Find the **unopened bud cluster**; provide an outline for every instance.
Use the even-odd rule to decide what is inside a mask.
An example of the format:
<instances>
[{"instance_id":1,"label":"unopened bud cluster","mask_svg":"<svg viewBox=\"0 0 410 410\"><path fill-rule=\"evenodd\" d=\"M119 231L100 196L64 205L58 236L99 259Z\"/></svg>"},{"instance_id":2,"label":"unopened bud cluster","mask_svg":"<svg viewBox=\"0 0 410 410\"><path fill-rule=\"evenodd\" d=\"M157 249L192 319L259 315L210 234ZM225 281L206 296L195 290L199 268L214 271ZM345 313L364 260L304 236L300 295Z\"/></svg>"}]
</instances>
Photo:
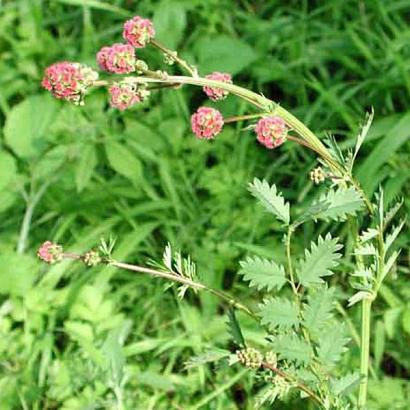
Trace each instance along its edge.
<instances>
[{"instance_id":1,"label":"unopened bud cluster","mask_svg":"<svg viewBox=\"0 0 410 410\"><path fill-rule=\"evenodd\" d=\"M247 367L251 368L256 369L260 368L263 362L263 354L256 349L251 347L246 349L238 350L236 354L240 363Z\"/></svg>"},{"instance_id":2,"label":"unopened bud cluster","mask_svg":"<svg viewBox=\"0 0 410 410\"><path fill-rule=\"evenodd\" d=\"M289 390L293 387L291 383L290 383L284 378L282 376L276 375L271 381L274 385L279 397L283 398L288 394Z\"/></svg>"},{"instance_id":3,"label":"unopened bud cluster","mask_svg":"<svg viewBox=\"0 0 410 410\"><path fill-rule=\"evenodd\" d=\"M326 175L322 168L323 167L317 167L311 171L310 174L310 179L317 185L324 181L326 177Z\"/></svg>"},{"instance_id":4,"label":"unopened bud cluster","mask_svg":"<svg viewBox=\"0 0 410 410\"><path fill-rule=\"evenodd\" d=\"M83 260L86 265L92 267L98 265L102 260L98 252L93 250L91 250L84 255Z\"/></svg>"},{"instance_id":5,"label":"unopened bud cluster","mask_svg":"<svg viewBox=\"0 0 410 410\"><path fill-rule=\"evenodd\" d=\"M278 366L277 365L277 355L275 352L271 351L270 351L265 354L265 359L266 363L274 367Z\"/></svg>"}]
</instances>

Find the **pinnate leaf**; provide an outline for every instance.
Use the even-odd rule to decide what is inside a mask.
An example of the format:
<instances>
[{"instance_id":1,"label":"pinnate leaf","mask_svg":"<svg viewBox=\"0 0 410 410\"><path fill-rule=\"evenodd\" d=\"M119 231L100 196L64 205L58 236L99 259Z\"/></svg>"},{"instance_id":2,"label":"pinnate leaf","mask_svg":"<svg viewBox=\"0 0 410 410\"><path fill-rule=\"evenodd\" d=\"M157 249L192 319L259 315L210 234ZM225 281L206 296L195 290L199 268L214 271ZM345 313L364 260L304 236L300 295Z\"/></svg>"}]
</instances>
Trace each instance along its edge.
<instances>
[{"instance_id":1,"label":"pinnate leaf","mask_svg":"<svg viewBox=\"0 0 410 410\"><path fill-rule=\"evenodd\" d=\"M325 276L329 276L333 274L332 269L338 265L338 259L342 256L337 252L343 247L338 243L336 238L332 238L328 233L324 239L320 235L317 244L312 243L311 250L305 250L305 258L301 261L297 274L300 282L303 286L307 287L325 282L321 278Z\"/></svg>"},{"instance_id":2,"label":"pinnate leaf","mask_svg":"<svg viewBox=\"0 0 410 410\"><path fill-rule=\"evenodd\" d=\"M253 196L257 198L267 211L275 215L278 219L282 221L288 225L290 220L289 207L289 203L285 203L284 199L280 192L278 192L275 185L270 186L266 180L260 180L255 178L253 182L249 184L249 190Z\"/></svg>"},{"instance_id":3,"label":"pinnate leaf","mask_svg":"<svg viewBox=\"0 0 410 410\"><path fill-rule=\"evenodd\" d=\"M334 298L335 288L327 288L323 287L309 293L307 299L307 303L304 307L304 318L303 323L312 335L317 335L329 321L332 317L332 312L334 304Z\"/></svg>"},{"instance_id":4,"label":"pinnate leaf","mask_svg":"<svg viewBox=\"0 0 410 410\"><path fill-rule=\"evenodd\" d=\"M312 352L311 348L308 343L296 335L294 333L290 335L283 335L273 340L273 350L279 354L280 358L286 360L293 361L307 365L310 361L312 356Z\"/></svg>"},{"instance_id":5,"label":"pinnate leaf","mask_svg":"<svg viewBox=\"0 0 410 410\"><path fill-rule=\"evenodd\" d=\"M334 394L339 395L346 395L351 391L359 384L361 380L361 376L360 373L356 372L354 373L349 373L339 379L335 380L331 380L331 389Z\"/></svg>"},{"instance_id":6,"label":"pinnate leaf","mask_svg":"<svg viewBox=\"0 0 410 410\"><path fill-rule=\"evenodd\" d=\"M232 337L234 342L239 346L241 347L245 347L245 341L239 324L236 318L235 311L231 308L228 312L228 320L227 322L228 330Z\"/></svg>"},{"instance_id":7,"label":"pinnate leaf","mask_svg":"<svg viewBox=\"0 0 410 410\"><path fill-rule=\"evenodd\" d=\"M259 290L265 289L269 291L276 287L279 289L286 283L285 271L283 266L276 264L276 263L265 258L255 257L249 257L240 262L241 269L238 274L243 275L245 281L250 281L249 287L255 287Z\"/></svg>"},{"instance_id":8,"label":"pinnate leaf","mask_svg":"<svg viewBox=\"0 0 410 410\"><path fill-rule=\"evenodd\" d=\"M319 343L317 350L319 360L327 367L333 367L336 362L340 360L341 355L347 350L346 345L349 341L346 332L346 327L338 325L333 325L335 326L330 326L323 330L320 336Z\"/></svg>"},{"instance_id":9,"label":"pinnate leaf","mask_svg":"<svg viewBox=\"0 0 410 410\"><path fill-rule=\"evenodd\" d=\"M363 207L363 201L359 193L352 187L346 188L348 189L340 188L336 190L331 189L317 201L312 204L305 214L315 220L319 219L326 220L346 220L348 215L353 215ZM306 217L302 219L307 219Z\"/></svg>"},{"instance_id":10,"label":"pinnate leaf","mask_svg":"<svg viewBox=\"0 0 410 410\"><path fill-rule=\"evenodd\" d=\"M261 321L262 325L268 325L271 330L278 328L289 329L294 326L297 327L299 323L298 314L298 309L296 305L287 299L283 298L275 298L267 301L260 305L260 311Z\"/></svg>"}]
</instances>

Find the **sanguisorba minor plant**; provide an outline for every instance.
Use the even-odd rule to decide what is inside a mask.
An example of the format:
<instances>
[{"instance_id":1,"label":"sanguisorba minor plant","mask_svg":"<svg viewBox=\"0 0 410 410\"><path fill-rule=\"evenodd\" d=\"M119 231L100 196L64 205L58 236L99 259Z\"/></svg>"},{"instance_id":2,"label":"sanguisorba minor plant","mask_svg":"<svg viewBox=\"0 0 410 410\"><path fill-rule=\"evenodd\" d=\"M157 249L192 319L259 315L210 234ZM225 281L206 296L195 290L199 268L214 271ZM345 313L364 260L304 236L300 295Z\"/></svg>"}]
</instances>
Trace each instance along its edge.
<instances>
[{"instance_id":1,"label":"sanguisorba minor plant","mask_svg":"<svg viewBox=\"0 0 410 410\"><path fill-rule=\"evenodd\" d=\"M124 42L104 47L97 53L97 62L100 69L107 74L116 74L115 78L100 78L94 69L76 62L59 62L46 69L42 85L57 98L83 105L85 95L97 87L107 88L111 106L123 111L147 99L151 92L164 88L170 89L188 85L202 87L205 94L215 103L232 94L248 102L252 112L246 115L225 118L217 109L207 106L200 107L191 117L192 130L198 139L214 140L226 124L241 121L251 121L246 129L255 132L257 141L268 149L273 149L287 142L299 144L317 153L319 166L312 171L310 177L317 184L325 181L328 187L326 193L305 208L304 212L296 214L275 186L264 180L255 179L249 186L249 190L270 214L282 223L284 238L285 267L267 258L249 256L241 262L239 272L251 287L266 294L255 311L225 292L209 287L197 280L194 262L167 246L162 261L147 267L116 261L112 256L113 242L103 240L98 248L82 255L65 252L60 245L47 241L39 248L38 256L47 263L54 263L64 259L76 259L88 266L103 264L165 279L179 284L178 295L182 298L188 289L210 292L229 306L229 322L238 350L205 354L192 360L191 365L229 358L230 366L235 363L252 369L261 375L266 384L258 399L259 403L268 402L285 397L290 392L299 390L301 397L309 398L321 409L351 409L351 393L355 387L359 386L356 408L365 409L370 359L369 355L372 305L378 294L378 290L396 261L400 251L393 249L393 244L404 224L394 226L392 222L400 207L401 202L386 211L383 206L383 189L373 198L368 198L353 175L354 162L371 124L373 113L369 114L357 138L355 149L344 155L333 138L329 136L323 144L311 130L284 108L264 96L235 84L228 73L214 72L202 77L196 68L155 39L155 30L150 20L137 16L125 22L123 32ZM303 223L313 220L346 221L355 242L353 249L354 268L349 271L352 287L356 290L347 303L349 307L360 302L362 311L360 345L361 359L359 371L343 375L337 365L349 340L346 317L336 315L337 289L326 282L325 278L334 274L340 263L342 244L329 233L319 236L302 255L293 255L292 237ZM247 346L235 315L235 309L245 312L266 331L266 346ZM146 61L137 58L138 48L153 47L163 54L165 64L179 66L187 75L172 75L162 70L153 70Z\"/></svg>"}]
</instances>

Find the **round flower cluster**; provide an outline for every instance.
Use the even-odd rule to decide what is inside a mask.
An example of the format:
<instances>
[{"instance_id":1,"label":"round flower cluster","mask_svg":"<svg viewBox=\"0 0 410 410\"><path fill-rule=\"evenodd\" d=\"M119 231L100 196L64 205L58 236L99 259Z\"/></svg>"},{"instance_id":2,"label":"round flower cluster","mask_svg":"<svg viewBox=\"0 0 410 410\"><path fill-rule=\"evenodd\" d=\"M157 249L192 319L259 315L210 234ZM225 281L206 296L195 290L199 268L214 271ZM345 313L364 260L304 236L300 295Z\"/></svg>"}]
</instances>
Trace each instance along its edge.
<instances>
[{"instance_id":1,"label":"round flower cluster","mask_svg":"<svg viewBox=\"0 0 410 410\"><path fill-rule=\"evenodd\" d=\"M286 138L288 129L285 122L281 117L277 116L268 116L270 117L265 117L259 120L255 128L255 131L257 135L257 140L268 149L272 149L284 143Z\"/></svg>"},{"instance_id":2,"label":"round flower cluster","mask_svg":"<svg viewBox=\"0 0 410 410\"><path fill-rule=\"evenodd\" d=\"M191 125L192 129L196 136L200 139L213 139L222 129L224 122L223 118L220 112L214 108L206 107L200 107L195 114L191 115Z\"/></svg>"},{"instance_id":3,"label":"round flower cluster","mask_svg":"<svg viewBox=\"0 0 410 410\"><path fill-rule=\"evenodd\" d=\"M255 369L257 369L261 367L263 360L263 355L257 349L253 348L245 348L247 349L237 350L236 354L240 363L247 367Z\"/></svg>"},{"instance_id":4,"label":"round flower cluster","mask_svg":"<svg viewBox=\"0 0 410 410\"><path fill-rule=\"evenodd\" d=\"M42 81L42 86L53 94L57 98L72 101L78 104L82 103L82 99L88 88L94 81L98 79L98 73L93 70L89 67L78 63L64 61L53 64L46 69L44 77Z\"/></svg>"},{"instance_id":5,"label":"round flower cluster","mask_svg":"<svg viewBox=\"0 0 410 410\"><path fill-rule=\"evenodd\" d=\"M155 31L152 22L148 19L144 19L139 16L136 16L131 19L126 21L123 28L123 38L131 45L137 48L142 48L146 46L151 40L155 35Z\"/></svg>"},{"instance_id":6,"label":"round flower cluster","mask_svg":"<svg viewBox=\"0 0 410 410\"><path fill-rule=\"evenodd\" d=\"M116 108L122 111L129 108L137 103L142 101L149 95L149 91L142 87L139 87L134 83L124 80L124 81L115 83L109 87L110 103L111 107Z\"/></svg>"},{"instance_id":7,"label":"round flower cluster","mask_svg":"<svg viewBox=\"0 0 410 410\"><path fill-rule=\"evenodd\" d=\"M227 91L220 88L214 87L205 86L204 85L203 90L210 99L214 101L222 100L226 98L229 93ZM220 81L226 83L232 84L232 79L231 75L227 73L215 72L214 73L207 75L206 78L210 80Z\"/></svg>"},{"instance_id":8,"label":"round flower cluster","mask_svg":"<svg viewBox=\"0 0 410 410\"><path fill-rule=\"evenodd\" d=\"M63 250L62 246L59 245L50 241L47 241L42 244L38 250L37 255L42 261L52 264L62 260L63 254Z\"/></svg>"},{"instance_id":9,"label":"round flower cluster","mask_svg":"<svg viewBox=\"0 0 410 410\"><path fill-rule=\"evenodd\" d=\"M135 65L136 61L135 50L133 46L129 44L121 44L117 43L109 47L103 47L97 54L97 62L99 66L102 70L118 74L127 74L135 71Z\"/></svg>"}]
</instances>

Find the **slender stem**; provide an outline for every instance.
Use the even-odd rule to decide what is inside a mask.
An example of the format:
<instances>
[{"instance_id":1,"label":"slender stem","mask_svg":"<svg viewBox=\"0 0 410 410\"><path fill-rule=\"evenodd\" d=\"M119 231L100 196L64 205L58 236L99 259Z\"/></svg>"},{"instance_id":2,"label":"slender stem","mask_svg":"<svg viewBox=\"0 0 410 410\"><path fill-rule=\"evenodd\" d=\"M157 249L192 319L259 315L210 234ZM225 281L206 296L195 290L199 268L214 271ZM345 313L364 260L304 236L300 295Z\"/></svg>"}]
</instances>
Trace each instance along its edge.
<instances>
[{"instance_id":1,"label":"slender stem","mask_svg":"<svg viewBox=\"0 0 410 410\"><path fill-rule=\"evenodd\" d=\"M202 87L206 86L219 88L229 92L247 101L265 112L274 113L282 117L290 128L296 132L301 138L301 140L291 137L290 139L306 146L317 153L327 164L336 175L343 177L348 176L349 180L362 195L369 212L371 215L373 212L372 204L359 184L337 161L333 159L329 151L314 133L292 114L284 108L262 95L234 84L200 77L195 75L191 77L187 76L171 76L166 73L150 72L145 76L128 77L137 83L168 83L188 84ZM106 86L110 81L100 80L94 82L94 86Z\"/></svg>"},{"instance_id":2,"label":"slender stem","mask_svg":"<svg viewBox=\"0 0 410 410\"><path fill-rule=\"evenodd\" d=\"M261 112L263 113L258 113L242 115L229 117L224 119L224 123L226 124L228 123L232 123L245 120L257 118L261 117L265 115L267 115L270 113L265 113Z\"/></svg>"},{"instance_id":3,"label":"slender stem","mask_svg":"<svg viewBox=\"0 0 410 410\"><path fill-rule=\"evenodd\" d=\"M350 174L349 177L349 181L356 189L361 195L364 201L370 215L373 215L374 213L374 209L372 204L368 197L361 186L358 181L356 181Z\"/></svg>"},{"instance_id":4,"label":"slender stem","mask_svg":"<svg viewBox=\"0 0 410 410\"><path fill-rule=\"evenodd\" d=\"M228 294L219 290L207 286L201 283L193 281L174 272L170 271L162 271L137 265L120 262L113 260L105 260L102 262L118 268L140 273L145 273L155 277L159 277L165 279L173 281L197 290L204 290L214 295L227 302L232 306L242 311L254 319L259 320L256 314L251 309ZM85 258L80 255L72 253L63 253L63 258L78 260L82 260Z\"/></svg>"},{"instance_id":5,"label":"slender stem","mask_svg":"<svg viewBox=\"0 0 410 410\"><path fill-rule=\"evenodd\" d=\"M176 62L190 74L191 76L196 77L198 76L198 73L196 69L188 64L187 62L179 57L177 52L169 49L165 46L153 38L150 42L153 46L157 48L165 54L172 60Z\"/></svg>"},{"instance_id":6,"label":"slender stem","mask_svg":"<svg viewBox=\"0 0 410 410\"><path fill-rule=\"evenodd\" d=\"M113 261L108 264L115 267L127 270L142 273L146 273L152 276L158 277L180 283L184 285L188 286L194 289L206 289L206 286L200 283L195 282L191 280L175 274L170 272L161 271L141 266L115 261Z\"/></svg>"},{"instance_id":7,"label":"slender stem","mask_svg":"<svg viewBox=\"0 0 410 410\"><path fill-rule=\"evenodd\" d=\"M286 252L287 263L288 271L290 279L290 283L293 291L296 297L299 299L298 291L295 283L294 276L292 261L291 254L291 237L294 229L292 225L288 225L288 230L286 236L285 244Z\"/></svg>"},{"instance_id":8,"label":"slender stem","mask_svg":"<svg viewBox=\"0 0 410 410\"><path fill-rule=\"evenodd\" d=\"M268 363L264 362L262 364L263 369L264 368L270 370L279 375L279 376L292 383L295 383L298 388L304 392L315 401L322 407L324 408L325 407L323 402L321 398L317 395L307 386L303 383L297 380L293 377L285 372Z\"/></svg>"},{"instance_id":9,"label":"slender stem","mask_svg":"<svg viewBox=\"0 0 410 410\"><path fill-rule=\"evenodd\" d=\"M361 357L360 372L363 379L360 384L359 390L358 403L358 410L364 410L366 407L367 391L368 381L369 363L370 341L371 308L372 300L370 299L364 299L362 302L362 318L361 341Z\"/></svg>"},{"instance_id":10,"label":"slender stem","mask_svg":"<svg viewBox=\"0 0 410 410\"><path fill-rule=\"evenodd\" d=\"M258 319L255 313L249 308L235 299L231 296L221 291L207 286L201 283L192 281L192 280L183 277L172 272L166 272L140 266L119 262L114 261L109 264L112 266L136 272L145 273L154 276L177 282L190 287L194 289L207 291L212 294L227 302L232 306L244 312L251 317L256 320Z\"/></svg>"},{"instance_id":11,"label":"slender stem","mask_svg":"<svg viewBox=\"0 0 410 410\"><path fill-rule=\"evenodd\" d=\"M178 83L172 83L170 84L161 84L153 86L147 88L149 91L162 89L167 88L178 88L182 85Z\"/></svg>"},{"instance_id":12,"label":"slender stem","mask_svg":"<svg viewBox=\"0 0 410 410\"><path fill-rule=\"evenodd\" d=\"M28 199L26 210L24 215L21 227L18 241L16 249L17 253L23 254L27 246L27 242L31 225L33 215L35 208L39 202L49 186L53 181L53 179L50 179L42 185L38 191L34 195L30 195Z\"/></svg>"}]
</instances>

